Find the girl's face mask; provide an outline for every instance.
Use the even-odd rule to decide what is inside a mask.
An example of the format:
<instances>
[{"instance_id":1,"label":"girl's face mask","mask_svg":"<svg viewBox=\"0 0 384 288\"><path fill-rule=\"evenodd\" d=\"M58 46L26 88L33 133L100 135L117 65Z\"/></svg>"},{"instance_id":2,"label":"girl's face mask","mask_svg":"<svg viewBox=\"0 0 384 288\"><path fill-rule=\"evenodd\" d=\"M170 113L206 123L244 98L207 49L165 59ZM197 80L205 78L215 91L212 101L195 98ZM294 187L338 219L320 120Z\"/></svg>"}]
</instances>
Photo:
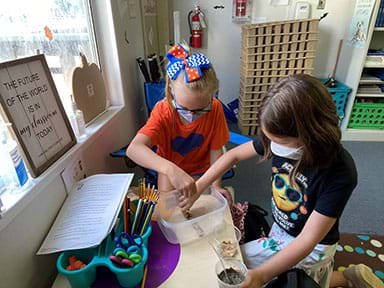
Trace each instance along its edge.
<instances>
[{"instance_id":1,"label":"girl's face mask","mask_svg":"<svg viewBox=\"0 0 384 288\"><path fill-rule=\"evenodd\" d=\"M172 103L174 107L177 111L179 115L189 123L191 123L206 113L210 111L211 111L211 101L208 105L208 106L202 109L190 110L180 106L173 98Z\"/></svg>"},{"instance_id":2,"label":"girl's face mask","mask_svg":"<svg viewBox=\"0 0 384 288\"><path fill-rule=\"evenodd\" d=\"M302 155L303 151L303 149L302 147L294 148L287 147L276 143L272 141L270 142L270 146L272 153L278 156L294 160L299 160Z\"/></svg>"}]
</instances>

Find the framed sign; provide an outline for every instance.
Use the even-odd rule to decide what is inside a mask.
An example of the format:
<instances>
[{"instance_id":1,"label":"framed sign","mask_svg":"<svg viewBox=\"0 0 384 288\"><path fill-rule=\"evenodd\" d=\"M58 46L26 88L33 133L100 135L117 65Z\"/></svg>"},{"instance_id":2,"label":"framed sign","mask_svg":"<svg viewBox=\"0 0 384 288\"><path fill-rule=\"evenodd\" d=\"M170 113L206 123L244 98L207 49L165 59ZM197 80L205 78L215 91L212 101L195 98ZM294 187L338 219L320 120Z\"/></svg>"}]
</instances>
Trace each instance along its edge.
<instances>
[{"instance_id":1,"label":"framed sign","mask_svg":"<svg viewBox=\"0 0 384 288\"><path fill-rule=\"evenodd\" d=\"M33 177L37 177L58 159L76 143L76 139L60 99L45 58L43 54L3 63L0 63L0 100L3 111L8 120L12 125L13 130L24 153L29 170Z\"/></svg>"}]
</instances>

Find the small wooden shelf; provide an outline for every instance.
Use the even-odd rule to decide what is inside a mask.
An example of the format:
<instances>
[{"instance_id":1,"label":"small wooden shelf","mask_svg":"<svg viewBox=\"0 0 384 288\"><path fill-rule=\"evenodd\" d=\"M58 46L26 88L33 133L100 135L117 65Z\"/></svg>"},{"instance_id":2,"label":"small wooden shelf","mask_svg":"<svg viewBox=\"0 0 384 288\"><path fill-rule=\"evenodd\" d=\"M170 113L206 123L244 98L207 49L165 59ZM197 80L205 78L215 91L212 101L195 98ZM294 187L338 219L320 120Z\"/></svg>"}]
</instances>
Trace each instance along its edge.
<instances>
[{"instance_id":1,"label":"small wooden shelf","mask_svg":"<svg viewBox=\"0 0 384 288\"><path fill-rule=\"evenodd\" d=\"M384 93L378 94L361 93L360 93L358 93L357 92L356 97L373 97L380 98L384 97Z\"/></svg>"},{"instance_id":2,"label":"small wooden shelf","mask_svg":"<svg viewBox=\"0 0 384 288\"><path fill-rule=\"evenodd\" d=\"M359 82L359 85L383 85L384 83L384 81L380 80L365 80L361 79Z\"/></svg>"},{"instance_id":3,"label":"small wooden shelf","mask_svg":"<svg viewBox=\"0 0 384 288\"><path fill-rule=\"evenodd\" d=\"M370 52L369 48L378 50L383 47L382 43L384 35L384 27L375 27L376 20L379 14L380 2L384 0L375 0L367 35L365 45L358 50L354 45L344 45L341 60L336 77L353 89L348 98L345 108L345 115L341 123L342 137L343 140L370 141L384 141L384 129L373 129L374 125L368 129L362 128L352 128L347 125L355 126L353 122L359 115L353 114L354 108L358 108L359 104L380 104L378 103L361 103L362 98L365 97L373 102L381 102L384 98L384 93L379 89L375 90L370 87L381 86L384 84L378 76L384 72L384 54ZM364 112L368 117L374 115L375 111L372 111L367 108ZM377 68L378 71L372 71L372 68ZM355 127L359 127L357 124Z\"/></svg>"},{"instance_id":4,"label":"small wooden shelf","mask_svg":"<svg viewBox=\"0 0 384 288\"><path fill-rule=\"evenodd\" d=\"M384 130L382 130L376 129L378 130L370 129L356 129L348 128L342 132L342 140L345 141L384 141Z\"/></svg>"},{"instance_id":5,"label":"small wooden shelf","mask_svg":"<svg viewBox=\"0 0 384 288\"><path fill-rule=\"evenodd\" d=\"M360 78L359 85L380 85L384 84L384 81L377 77L369 75L370 76L365 75Z\"/></svg>"},{"instance_id":6,"label":"small wooden shelf","mask_svg":"<svg viewBox=\"0 0 384 288\"><path fill-rule=\"evenodd\" d=\"M364 68L384 68L384 64L366 64L365 63Z\"/></svg>"}]
</instances>

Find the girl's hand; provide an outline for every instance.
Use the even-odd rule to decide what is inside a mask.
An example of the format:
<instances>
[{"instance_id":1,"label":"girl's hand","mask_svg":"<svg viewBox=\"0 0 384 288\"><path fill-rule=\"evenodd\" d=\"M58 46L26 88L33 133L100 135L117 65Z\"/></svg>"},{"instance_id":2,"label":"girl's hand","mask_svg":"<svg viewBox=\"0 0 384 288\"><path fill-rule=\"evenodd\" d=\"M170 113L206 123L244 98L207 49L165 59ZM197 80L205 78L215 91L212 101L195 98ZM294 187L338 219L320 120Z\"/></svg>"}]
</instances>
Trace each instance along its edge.
<instances>
[{"instance_id":1,"label":"girl's hand","mask_svg":"<svg viewBox=\"0 0 384 288\"><path fill-rule=\"evenodd\" d=\"M228 203L228 205L230 208L233 204L233 201L232 196L228 190L222 187L213 186L214 189L225 197Z\"/></svg>"},{"instance_id":2,"label":"girl's hand","mask_svg":"<svg viewBox=\"0 0 384 288\"><path fill-rule=\"evenodd\" d=\"M197 190L195 181L193 177L192 177L183 170L175 165L172 165L167 174L169 180L173 187L179 191L182 195L186 197L190 197L193 195L197 194Z\"/></svg>"},{"instance_id":3,"label":"girl's hand","mask_svg":"<svg viewBox=\"0 0 384 288\"><path fill-rule=\"evenodd\" d=\"M249 270L246 277L244 281L241 285L240 288L261 288L264 284L263 282L261 273L256 269L251 269L253 270Z\"/></svg>"}]
</instances>

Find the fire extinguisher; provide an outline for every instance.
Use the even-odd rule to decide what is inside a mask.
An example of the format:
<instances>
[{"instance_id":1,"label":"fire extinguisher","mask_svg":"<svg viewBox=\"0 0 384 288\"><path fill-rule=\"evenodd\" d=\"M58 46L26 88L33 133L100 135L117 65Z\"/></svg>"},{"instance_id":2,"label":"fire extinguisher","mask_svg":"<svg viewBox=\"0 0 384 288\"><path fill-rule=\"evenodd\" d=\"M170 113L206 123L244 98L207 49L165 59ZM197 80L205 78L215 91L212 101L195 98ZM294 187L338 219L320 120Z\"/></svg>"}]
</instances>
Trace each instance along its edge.
<instances>
[{"instance_id":1,"label":"fire extinguisher","mask_svg":"<svg viewBox=\"0 0 384 288\"><path fill-rule=\"evenodd\" d=\"M195 8L188 13L188 21L190 32L190 46L193 48L202 48L203 28L207 28L204 20L204 15L200 9L200 7L196 5Z\"/></svg>"}]
</instances>

